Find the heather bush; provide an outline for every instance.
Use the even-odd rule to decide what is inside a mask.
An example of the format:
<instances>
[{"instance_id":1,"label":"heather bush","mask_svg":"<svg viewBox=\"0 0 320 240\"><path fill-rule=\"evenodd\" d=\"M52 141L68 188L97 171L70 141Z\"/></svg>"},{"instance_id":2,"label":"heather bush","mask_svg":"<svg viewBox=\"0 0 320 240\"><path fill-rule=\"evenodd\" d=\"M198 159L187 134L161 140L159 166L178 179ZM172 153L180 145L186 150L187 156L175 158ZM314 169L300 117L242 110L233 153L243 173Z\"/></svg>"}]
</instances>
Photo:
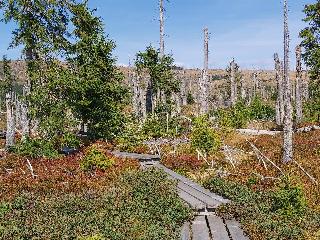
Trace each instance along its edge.
<instances>
[{"instance_id":1,"label":"heather bush","mask_svg":"<svg viewBox=\"0 0 320 240\"><path fill-rule=\"evenodd\" d=\"M320 213L312 210L307 207L306 201L300 186L293 185L288 179L283 179L276 190L272 191L253 191L250 186L252 182L247 186L228 181L220 178L212 178L203 185L215 193L226 197L233 202L218 209L219 214L228 217L234 217L239 219L252 239L282 240L293 239L307 239L307 235L312 239L316 239L319 233L320 223ZM311 238L310 233L314 234Z\"/></svg>"},{"instance_id":2,"label":"heather bush","mask_svg":"<svg viewBox=\"0 0 320 240\"><path fill-rule=\"evenodd\" d=\"M107 239L119 240L134 239L150 240L167 239L179 239L179 229L183 223L191 217L191 212L179 198L175 189L176 184L167 178L166 174L157 170L150 170L145 172L136 171L124 173L107 191L86 191L82 193L58 194L50 194L43 196L27 193L21 194L7 205L1 203L0 234L1 239Z\"/></svg>"}]
</instances>

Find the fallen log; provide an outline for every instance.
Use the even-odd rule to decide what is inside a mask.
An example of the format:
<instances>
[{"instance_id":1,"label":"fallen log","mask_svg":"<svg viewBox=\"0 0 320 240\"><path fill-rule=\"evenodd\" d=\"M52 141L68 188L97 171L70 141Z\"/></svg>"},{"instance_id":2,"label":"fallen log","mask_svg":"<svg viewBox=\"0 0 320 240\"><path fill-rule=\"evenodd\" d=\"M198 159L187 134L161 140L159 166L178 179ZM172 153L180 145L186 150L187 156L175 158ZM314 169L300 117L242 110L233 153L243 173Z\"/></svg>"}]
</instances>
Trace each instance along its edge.
<instances>
[{"instance_id":1,"label":"fallen log","mask_svg":"<svg viewBox=\"0 0 320 240\"><path fill-rule=\"evenodd\" d=\"M275 131L263 130L247 129L237 129L236 131L239 133L247 135L257 136L262 135L269 135L274 136L278 134L282 133L282 131Z\"/></svg>"}]
</instances>

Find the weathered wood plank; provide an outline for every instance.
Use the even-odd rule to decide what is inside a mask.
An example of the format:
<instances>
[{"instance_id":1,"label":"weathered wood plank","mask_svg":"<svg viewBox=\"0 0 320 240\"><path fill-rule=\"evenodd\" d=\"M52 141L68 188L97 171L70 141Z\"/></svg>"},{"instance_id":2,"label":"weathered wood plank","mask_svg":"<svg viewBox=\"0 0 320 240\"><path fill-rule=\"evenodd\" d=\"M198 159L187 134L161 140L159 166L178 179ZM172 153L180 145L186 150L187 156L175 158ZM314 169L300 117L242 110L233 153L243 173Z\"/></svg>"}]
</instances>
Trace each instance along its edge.
<instances>
[{"instance_id":1,"label":"weathered wood plank","mask_svg":"<svg viewBox=\"0 0 320 240\"><path fill-rule=\"evenodd\" d=\"M199 210L204 210L206 208L206 204L202 202L196 198L184 191L180 189L178 189L178 193L179 197L183 200L194 210L201 211Z\"/></svg>"},{"instance_id":2,"label":"weathered wood plank","mask_svg":"<svg viewBox=\"0 0 320 240\"><path fill-rule=\"evenodd\" d=\"M203 202L207 205L207 208L212 208L212 209L216 208L222 204L223 204L222 202L217 200L202 192L180 181L179 183L178 181L178 188L186 192Z\"/></svg>"},{"instance_id":3,"label":"weathered wood plank","mask_svg":"<svg viewBox=\"0 0 320 240\"><path fill-rule=\"evenodd\" d=\"M171 170L160 164L159 164L154 165L154 166L163 170L168 174L174 178L195 189L204 194L205 194L214 199L221 202L222 203L229 203L230 201L224 198L213 193L190 180L178 174Z\"/></svg>"},{"instance_id":4,"label":"weathered wood plank","mask_svg":"<svg viewBox=\"0 0 320 240\"><path fill-rule=\"evenodd\" d=\"M197 216L193 222L192 225L192 239L195 240L211 240L210 238L209 229L208 229L206 221L205 216Z\"/></svg>"},{"instance_id":5,"label":"weathered wood plank","mask_svg":"<svg viewBox=\"0 0 320 240\"><path fill-rule=\"evenodd\" d=\"M249 239L244 233L240 226L240 223L235 220L226 220L226 224L232 238L232 240L249 240Z\"/></svg>"},{"instance_id":6,"label":"weathered wood plank","mask_svg":"<svg viewBox=\"0 0 320 240\"><path fill-rule=\"evenodd\" d=\"M183 226L181 230L181 240L191 240L191 234L190 223L188 222L186 222Z\"/></svg>"},{"instance_id":7,"label":"weathered wood plank","mask_svg":"<svg viewBox=\"0 0 320 240\"><path fill-rule=\"evenodd\" d=\"M207 216L210 229L213 239L214 240L230 240L226 227L222 219L216 216L212 215L211 216Z\"/></svg>"}]
</instances>

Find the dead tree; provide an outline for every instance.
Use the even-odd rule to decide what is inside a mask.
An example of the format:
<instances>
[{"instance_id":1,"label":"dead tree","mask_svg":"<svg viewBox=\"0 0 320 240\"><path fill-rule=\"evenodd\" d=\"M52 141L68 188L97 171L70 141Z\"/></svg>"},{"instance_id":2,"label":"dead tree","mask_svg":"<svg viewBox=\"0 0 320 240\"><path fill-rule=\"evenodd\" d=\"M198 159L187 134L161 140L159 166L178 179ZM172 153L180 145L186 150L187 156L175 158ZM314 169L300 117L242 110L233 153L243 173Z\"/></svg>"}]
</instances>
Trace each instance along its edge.
<instances>
[{"instance_id":1,"label":"dead tree","mask_svg":"<svg viewBox=\"0 0 320 240\"><path fill-rule=\"evenodd\" d=\"M236 73L236 64L234 59L233 59L230 64L230 78L231 94L230 99L232 107L233 106L236 104L237 100L237 90Z\"/></svg>"},{"instance_id":2,"label":"dead tree","mask_svg":"<svg viewBox=\"0 0 320 240\"><path fill-rule=\"evenodd\" d=\"M244 83L245 81L243 76L241 76L240 81L240 92L241 98L243 101L246 100L246 90L244 84L246 83Z\"/></svg>"},{"instance_id":3,"label":"dead tree","mask_svg":"<svg viewBox=\"0 0 320 240\"><path fill-rule=\"evenodd\" d=\"M209 37L208 28L205 28L204 31L204 68L202 72L202 76L199 79L199 83L200 93L199 97L200 105L200 114L204 114L207 113L208 107L208 67L209 47Z\"/></svg>"},{"instance_id":4,"label":"dead tree","mask_svg":"<svg viewBox=\"0 0 320 240\"><path fill-rule=\"evenodd\" d=\"M135 115L135 116L139 117L139 85L138 78L137 74L133 71L130 70L130 77L132 89L132 103L133 111Z\"/></svg>"},{"instance_id":5,"label":"dead tree","mask_svg":"<svg viewBox=\"0 0 320 240\"><path fill-rule=\"evenodd\" d=\"M30 92L30 85L28 84L23 86L23 94L24 98L21 103L20 108L21 106L21 117L22 135L22 141L25 141L30 135L30 122L29 113L28 108L29 110L27 98L25 97L29 96Z\"/></svg>"},{"instance_id":6,"label":"dead tree","mask_svg":"<svg viewBox=\"0 0 320 240\"><path fill-rule=\"evenodd\" d=\"M186 106L187 104L187 80L185 75L185 71L182 72L181 81L180 90L181 100L182 106Z\"/></svg>"},{"instance_id":7,"label":"dead tree","mask_svg":"<svg viewBox=\"0 0 320 240\"><path fill-rule=\"evenodd\" d=\"M164 9L163 0L159 0L159 4L160 18L160 56L163 57L164 55Z\"/></svg>"},{"instance_id":8,"label":"dead tree","mask_svg":"<svg viewBox=\"0 0 320 240\"><path fill-rule=\"evenodd\" d=\"M291 84L289 74L289 49L290 45L288 21L288 1L284 0L284 85L284 139L284 143L283 162L287 163L293 160L293 127L292 110L291 93L292 95L291 88Z\"/></svg>"},{"instance_id":9,"label":"dead tree","mask_svg":"<svg viewBox=\"0 0 320 240\"><path fill-rule=\"evenodd\" d=\"M18 97L19 96L15 95L15 113L16 121L15 119L16 123L16 129L19 129L17 130L21 129L21 102Z\"/></svg>"},{"instance_id":10,"label":"dead tree","mask_svg":"<svg viewBox=\"0 0 320 240\"><path fill-rule=\"evenodd\" d=\"M15 112L14 105L15 107L14 94L12 90L6 93L6 107L7 123L6 142L6 148L10 148L10 147L14 146L15 142Z\"/></svg>"},{"instance_id":11,"label":"dead tree","mask_svg":"<svg viewBox=\"0 0 320 240\"><path fill-rule=\"evenodd\" d=\"M279 57L277 53L274 54L275 67L276 73L277 91L276 111L276 122L279 126L283 124L284 114L284 110L283 91L283 76L282 72L281 63L279 59Z\"/></svg>"},{"instance_id":12,"label":"dead tree","mask_svg":"<svg viewBox=\"0 0 320 240\"><path fill-rule=\"evenodd\" d=\"M299 123L301 122L303 117L302 102L301 84L302 78L302 52L301 47L299 44L296 48L296 84L295 89L296 95L295 93L296 112L296 122Z\"/></svg>"}]
</instances>

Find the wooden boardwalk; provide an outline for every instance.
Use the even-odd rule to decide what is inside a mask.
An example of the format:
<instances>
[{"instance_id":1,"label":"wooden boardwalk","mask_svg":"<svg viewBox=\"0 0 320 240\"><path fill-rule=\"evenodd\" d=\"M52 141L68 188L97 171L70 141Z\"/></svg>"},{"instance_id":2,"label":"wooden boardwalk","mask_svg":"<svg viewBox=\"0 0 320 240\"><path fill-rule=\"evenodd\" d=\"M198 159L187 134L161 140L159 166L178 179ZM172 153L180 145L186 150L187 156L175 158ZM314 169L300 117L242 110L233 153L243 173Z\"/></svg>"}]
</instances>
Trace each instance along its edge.
<instances>
[{"instance_id":1,"label":"wooden boardwalk","mask_svg":"<svg viewBox=\"0 0 320 240\"><path fill-rule=\"evenodd\" d=\"M229 220L223 219L215 215L215 209L221 205L230 202L226 199L213 193L187 178L178 174L159 163L160 158L159 156L116 152L114 154L119 157L132 158L140 160L141 164L144 169L154 167L162 170L167 173L170 178L175 180L178 182L177 187L179 197L195 211L195 217L193 221L184 224L181 230L181 240L248 240L241 228L239 223L234 220Z\"/></svg>"}]
</instances>

